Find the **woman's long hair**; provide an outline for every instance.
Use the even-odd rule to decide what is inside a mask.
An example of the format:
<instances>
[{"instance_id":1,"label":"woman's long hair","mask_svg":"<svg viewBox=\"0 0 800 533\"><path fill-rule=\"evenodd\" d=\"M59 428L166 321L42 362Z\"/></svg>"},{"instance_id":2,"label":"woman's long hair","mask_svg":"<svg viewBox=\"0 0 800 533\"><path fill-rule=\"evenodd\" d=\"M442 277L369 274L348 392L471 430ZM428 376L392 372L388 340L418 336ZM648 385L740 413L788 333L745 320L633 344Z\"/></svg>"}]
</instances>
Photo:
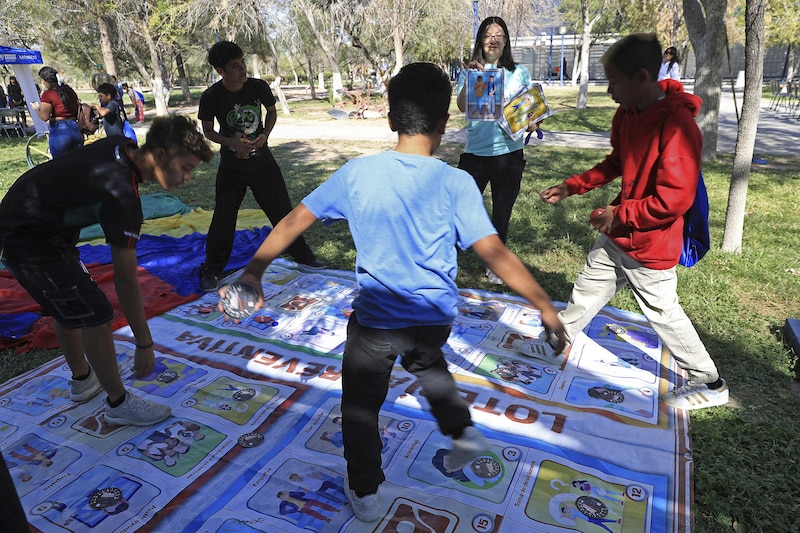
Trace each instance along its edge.
<instances>
[{"instance_id":1,"label":"woman's long hair","mask_svg":"<svg viewBox=\"0 0 800 533\"><path fill-rule=\"evenodd\" d=\"M669 46L665 51L665 53L670 53L671 55L671 59L669 63L669 69L671 70L674 64L678 63L680 66L680 62L678 54L676 47L672 46Z\"/></svg>"},{"instance_id":2,"label":"woman's long hair","mask_svg":"<svg viewBox=\"0 0 800 533\"><path fill-rule=\"evenodd\" d=\"M497 66L513 72L516 68L516 64L513 59L511 51L510 38L507 26L503 19L499 17L488 17L481 22L477 34L472 56L472 59L484 63L483 52L483 38L489 25L496 24L502 28L505 36L505 44L502 54L497 63Z\"/></svg>"},{"instance_id":3,"label":"woman's long hair","mask_svg":"<svg viewBox=\"0 0 800 533\"><path fill-rule=\"evenodd\" d=\"M57 77L57 72L53 67L45 66L40 69L38 74L41 79L47 82L52 89L56 91L63 104L73 117L77 117L79 104L79 100L76 93L69 85L60 83Z\"/></svg>"}]
</instances>

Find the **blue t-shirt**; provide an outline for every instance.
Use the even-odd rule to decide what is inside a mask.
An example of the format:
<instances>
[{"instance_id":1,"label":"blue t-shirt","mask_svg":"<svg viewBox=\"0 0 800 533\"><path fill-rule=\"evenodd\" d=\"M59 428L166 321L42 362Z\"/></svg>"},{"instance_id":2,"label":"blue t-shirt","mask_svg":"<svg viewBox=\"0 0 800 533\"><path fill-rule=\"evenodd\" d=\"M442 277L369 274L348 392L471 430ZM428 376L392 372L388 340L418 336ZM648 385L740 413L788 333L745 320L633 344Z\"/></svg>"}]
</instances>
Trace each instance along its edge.
<instances>
[{"instance_id":1,"label":"blue t-shirt","mask_svg":"<svg viewBox=\"0 0 800 533\"><path fill-rule=\"evenodd\" d=\"M522 149L524 143L523 136L514 141L495 121L488 121L470 120L467 125L467 140L464 152L480 156L493 156L506 154ZM502 104L504 105L513 97L523 89L531 85L530 73L527 68L521 65L517 65L513 72L503 68L503 87ZM460 93L466 81L468 70L464 69L460 74L456 94ZM494 68L494 66L487 64L484 68Z\"/></svg>"},{"instance_id":2,"label":"blue t-shirt","mask_svg":"<svg viewBox=\"0 0 800 533\"><path fill-rule=\"evenodd\" d=\"M450 325L456 316L458 296L455 280L457 272L457 246L465 250L482 238L496 233L485 209L482 197L471 175L434 158L388 151L349 161L302 201L315 217L328 224L338 220L347 220L357 250L356 275L360 290L353 303L361 325L382 329L394 329L423 325Z\"/></svg>"}]
</instances>

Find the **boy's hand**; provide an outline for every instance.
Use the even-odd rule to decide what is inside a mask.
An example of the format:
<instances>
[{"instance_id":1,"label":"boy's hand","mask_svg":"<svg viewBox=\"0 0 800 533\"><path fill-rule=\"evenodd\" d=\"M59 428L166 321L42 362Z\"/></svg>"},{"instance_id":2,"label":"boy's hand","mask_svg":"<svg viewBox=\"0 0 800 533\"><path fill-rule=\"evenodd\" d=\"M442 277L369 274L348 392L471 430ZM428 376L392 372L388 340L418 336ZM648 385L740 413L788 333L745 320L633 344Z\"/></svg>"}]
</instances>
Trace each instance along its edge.
<instances>
[{"instance_id":1,"label":"boy's hand","mask_svg":"<svg viewBox=\"0 0 800 533\"><path fill-rule=\"evenodd\" d=\"M566 336L563 326L555 310L553 308L541 311L541 319L546 331L548 335L547 339L557 338L558 342L554 344L551 343L556 354L563 353L567 343Z\"/></svg>"},{"instance_id":2,"label":"boy's hand","mask_svg":"<svg viewBox=\"0 0 800 533\"><path fill-rule=\"evenodd\" d=\"M134 361L133 370L136 377L141 378L145 377L152 373L154 368L154 349L152 344L146 348L136 348L134 356Z\"/></svg>"},{"instance_id":3,"label":"boy's hand","mask_svg":"<svg viewBox=\"0 0 800 533\"><path fill-rule=\"evenodd\" d=\"M563 182L559 184L548 188L542 191L540 195L543 201L547 203L553 204L557 203L570 195L567 185Z\"/></svg>"},{"instance_id":4,"label":"boy's hand","mask_svg":"<svg viewBox=\"0 0 800 533\"><path fill-rule=\"evenodd\" d=\"M253 289L258 295L258 301L253 310L254 312L262 308L264 304L263 292L261 282L254 275L245 272L236 280L219 288L218 293L220 297L220 301L217 306L219 311L225 314L222 303L222 300L227 293L229 285L236 283L247 285ZM226 322L230 321L231 317L226 314ZM239 323L239 319L233 319L233 323Z\"/></svg>"},{"instance_id":5,"label":"boy's hand","mask_svg":"<svg viewBox=\"0 0 800 533\"><path fill-rule=\"evenodd\" d=\"M596 230L602 233L608 232L614 226L614 206L609 205L604 208L595 209L591 214L588 221Z\"/></svg>"},{"instance_id":6,"label":"boy's hand","mask_svg":"<svg viewBox=\"0 0 800 533\"><path fill-rule=\"evenodd\" d=\"M246 156L250 154L255 148L254 143L245 137L241 137L234 140L229 146L237 155L242 156Z\"/></svg>"}]
</instances>

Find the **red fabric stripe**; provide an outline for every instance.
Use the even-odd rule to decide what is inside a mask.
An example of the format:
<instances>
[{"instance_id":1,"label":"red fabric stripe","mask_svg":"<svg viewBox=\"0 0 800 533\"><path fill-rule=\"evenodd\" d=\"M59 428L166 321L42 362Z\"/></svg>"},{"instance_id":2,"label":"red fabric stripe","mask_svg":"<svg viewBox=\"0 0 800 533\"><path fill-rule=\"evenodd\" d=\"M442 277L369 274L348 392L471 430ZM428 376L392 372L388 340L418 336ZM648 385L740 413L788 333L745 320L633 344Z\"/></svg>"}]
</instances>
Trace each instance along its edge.
<instances>
[{"instance_id":1,"label":"red fabric stripe","mask_svg":"<svg viewBox=\"0 0 800 533\"><path fill-rule=\"evenodd\" d=\"M199 294L191 294L183 297L174 292L172 285L151 274L140 266L138 270L138 278L141 288L145 314L149 318L159 315L185 303L199 299ZM5 269L0 274L0 313L7 314L39 311L39 306ZM54 333L52 317L42 317L35 323L30 333L21 339L0 339L0 349L16 345L16 354L36 349L47 349L59 347ZM92 264L87 266L92 277L108 298L114 309L113 329L115 330L128 324L120 308L113 281L113 265Z\"/></svg>"}]
</instances>

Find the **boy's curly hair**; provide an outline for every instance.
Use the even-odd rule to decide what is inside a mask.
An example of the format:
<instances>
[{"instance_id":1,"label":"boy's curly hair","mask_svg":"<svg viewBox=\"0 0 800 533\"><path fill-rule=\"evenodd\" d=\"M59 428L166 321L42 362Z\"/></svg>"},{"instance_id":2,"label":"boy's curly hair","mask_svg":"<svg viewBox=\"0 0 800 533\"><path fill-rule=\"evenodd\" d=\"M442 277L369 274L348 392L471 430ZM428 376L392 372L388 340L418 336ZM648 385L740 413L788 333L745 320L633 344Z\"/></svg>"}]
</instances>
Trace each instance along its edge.
<instances>
[{"instance_id":1,"label":"boy's curly hair","mask_svg":"<svg viewBox=\"0 0 800 533\"><path fill-rule=\"evenodd\" d=\"M208 162L212 159L213 154L202 133L198 131L196 121L181 115L174 115L167 117L159 117L154 120L146 136L146 142L142 147L142 151L151 151L157 148L162 148L169 154L177 155L188 154L196 155L201 161Z\"/></svg>"}]
</instances>

